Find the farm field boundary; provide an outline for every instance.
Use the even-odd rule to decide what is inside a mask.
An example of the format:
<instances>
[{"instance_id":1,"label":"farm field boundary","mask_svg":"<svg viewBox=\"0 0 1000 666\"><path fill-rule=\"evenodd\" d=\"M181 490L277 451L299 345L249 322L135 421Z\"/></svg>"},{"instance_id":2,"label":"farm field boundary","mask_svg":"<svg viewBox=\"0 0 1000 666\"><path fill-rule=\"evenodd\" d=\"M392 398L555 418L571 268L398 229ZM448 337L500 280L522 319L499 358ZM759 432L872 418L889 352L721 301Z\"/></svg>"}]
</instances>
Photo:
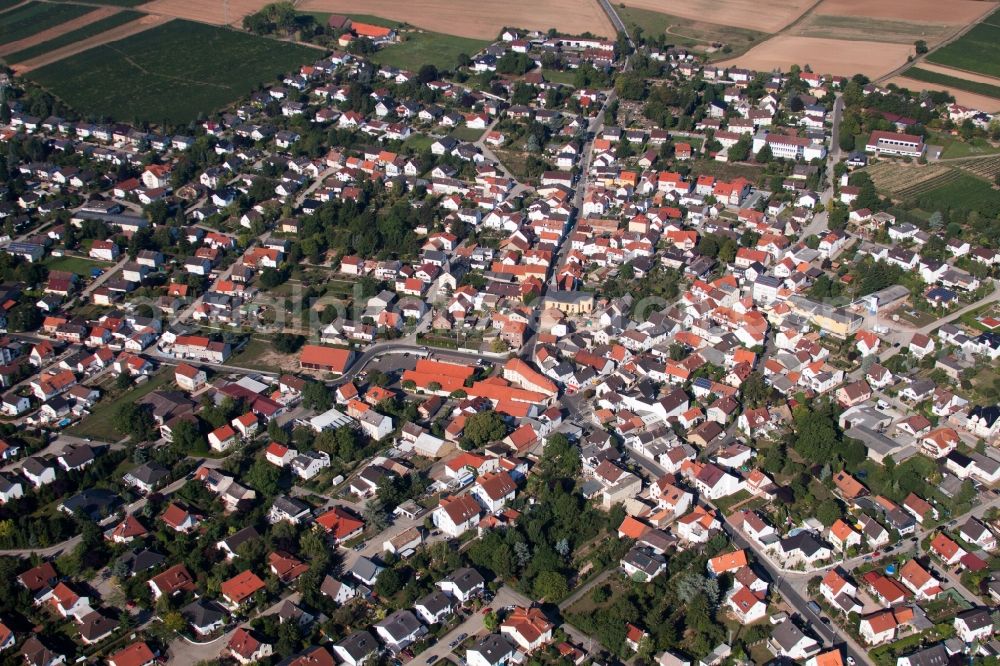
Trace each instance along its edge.
<instances>
[{"instance_id":1,"label":"farm field boundary","mask_svg":"<svg viewBox=\"0 0 1000 666\"><path fill-rule=\"evenodd\" d=\"M43 31L83 16L89 13L97 11L96 7L71 4L58 4L43 2L30 2L3 13L0 23L0 47L28 38Z\"/></svg>"},{"instance_id":2,"label":"farm field boundary","mask_svg":"<svg viewBox=\"0 0 1000 666\"><path fill-rule=\"evenodd\" d=\"M4 56L6 62L17 63L32 59L101 34L125 24L139 19L145 15L135 11L126 10L117 12L111 15L56 37Z\"/></svg>"},{"instance_id":3,"label":"farm field boundary","mask_svg":"<svg viewBox=\"0 0 1000 666\"><path fill-rule=\"evenodd\" d=\"M923 69L919 67L911 67L903 73L905 77L926 83L937 85L947 88L955 88L980 95L1000 99L1000 86L970 80Z\"/></svg>"},{"instance_id":4,"label":"farm field boundary","mask_svg":"<svg viewBox=\"0 0 1000 666\"><path fill-rule=\"evenodd\" d=\"M33 70L26 75L83 115L129 121L138 120L169 124L186 124L201 115L232 104L258 86L316 59L316 51L311 48L190 21L175 20L109 44L97 46L68 59Z\"/></svg>"}]
</instances>

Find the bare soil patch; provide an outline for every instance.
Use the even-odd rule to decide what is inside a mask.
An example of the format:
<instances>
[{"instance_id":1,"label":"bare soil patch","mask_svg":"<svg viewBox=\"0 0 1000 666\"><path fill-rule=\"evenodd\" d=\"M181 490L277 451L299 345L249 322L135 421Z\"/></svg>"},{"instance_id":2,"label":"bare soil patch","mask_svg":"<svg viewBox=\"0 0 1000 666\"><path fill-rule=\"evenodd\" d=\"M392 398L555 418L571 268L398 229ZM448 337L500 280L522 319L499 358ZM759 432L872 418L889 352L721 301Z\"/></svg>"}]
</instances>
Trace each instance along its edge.
<instances>
[{"instance_id":1,"label":"bare soil patch","mask_svg":"<svg viewBox=\"0 0 1000 666\"><path fill-rule=\"evenodd\" d=\"M772 33L779 31L798 18L814 4L813 0L626 0L626 5L690 19Z\"/></svg>"},{"instance_id":2,"label":"bare soil patch","mask_svg":"<svg viewBox=\"0 0 1000 666\"><path fill-rule=\"evenodd\" d=\"M897 76L890 79L885 83L891 83L916 91L931 89L939 90L943 88L955 97L958 104L990 113L1000 111L1000 100L991 97L980 95L957 89L934 85L902 76ZM962 72L961 77L971 79L973 77ZM921 62L921 67L930 69L925 62ZM949 70L954 72L959 70ZM946 70L949 68L940 68Z\"/></svg>"},{"instance_id":3,"label":"bare soil patch","mask_svg":"<svg viewBox=\"0 0 1000 666\"><path fill-rule=\"evenodd\" d=\"M216 25L223 25L228 24L241 27L243 17L257 11L273 0L221 0L214 2L205 2L205 0L153 0L136 8L139 10Z\"/></svg>"},{"instance_id":4,"label":"bare soil patch","mask_svg":"<svg viewBox=\"0 0 1000 666\"><path fill-rule=\"evenodd\" d=\"M110 7L101 7L72 20L57 25L20 40L10 42L0 46L0 56L17 52L52 39L117 13L121 9Z\"/></svg>"},{"instance_id":5,"label":"bare soil patch","mask_svg":"<svg viewBox=\"0 0 1000 666\"><path fill-rule=\"evenodd\" d=\"M66 47L54 50L42 56L13 65L14 72L19 75L58 61L97 46L118 40L146 30L171 20L173 17L149 14L139 19L104 32Z\"/></svg>"},{"instance_id":6,"label":"bare soil patch","mask_svg":"<svg viewBox=\"0 0 1000 666\"><path fill-rule=\"evenodd\" d=\"M913 50L913 44L895 44L875 41L830 39L789 35L778 35L755 47L740 57L717 63L721 66L737 66L766 71L777 67L786 71L793 64L804 66L808 64L814 72L828 74L850 76L858 72L875 78L903 65Z\"/></svg>"},{"instance_id":7,"label":"bare soil patch","mask_svg":"<svg viewBox=\"0 0 1000 666\"><path fill-rule=\"evenodd\" d=\"M919 64L919 68L935 72L946 75L986 84L1000 86L1000 78L985 75L954 68L938 65L922 60Z\"/></svg>"},{"instance_id":8,"label":"bare soil patch","mask_svg":"<svg viewBox=\"0 0 1000 666\"><path fill-rule=\"evenodd\" d=\"M606 37L614 37L615 31L596 0L512 0L491 4L476 0L369 0L361 4L355 0L303 0L296 7L304 11L344 13L364 13L408 23L427 30L479 39L494 40L504 26L514 26L526 29L546 30L554 28L563 33L576 34L587 32ZM163 1L173 4L174 0L157 0L153 5Z\"/></svg>"}]
</instances>

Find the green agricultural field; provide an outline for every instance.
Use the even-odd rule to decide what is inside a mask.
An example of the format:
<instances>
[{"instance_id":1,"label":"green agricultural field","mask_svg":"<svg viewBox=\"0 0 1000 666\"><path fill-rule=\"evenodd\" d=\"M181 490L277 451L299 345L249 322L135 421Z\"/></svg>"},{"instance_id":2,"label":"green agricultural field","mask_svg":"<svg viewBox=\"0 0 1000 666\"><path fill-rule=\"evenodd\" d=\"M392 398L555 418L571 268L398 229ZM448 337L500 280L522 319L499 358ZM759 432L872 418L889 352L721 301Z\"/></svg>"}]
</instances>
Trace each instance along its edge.
<instances>
[{"instance_id":1,"label":"green agricultural field","mask_svg":"<svg viewBox=\"0 0 1000 666\"><path fill-rule=\"evenodd\" d=\"M404 41L389 45L377 51L371 58L375 62L382 65L415 71L425 64L431 64L440 69L454 69L457 65L459 53L471 56L489 44L485 41L427 31L401 32L400 38Z\"/></svg>"},{"instance_id":2,"label":"green agricultural field","mask_svg":"<svg viewBox=\"0 0 1000 666\"><path fill-rule=\"evenodd\" d=\"M100 4L107 5L125 7L136 7L151 1L149 0L101 0ZM71 1L73 0L49 0L55 2L64 2Z\"/></svg>"},{"instance_id":3,"label":"green agricultural field","mask_svg":"<svg viewBox=\"0 0 1000 666\"><path fill-rule=\"evenodd\" d=\"M5 11L19 4L25 0L0 0L0 12Z\"/></svg>"},{"instance_id":4,"label":"green agricultural field","mask_svg":"<svg viewBox=\"0 0 1000 666\"><path fill-rule=\"evenodd\" d=\"M4 60L11 63L23 62L46 54L57 49L65 47L80 41L97 35L140 18L143 14L135 11L125 10L112 15L26 49L4 56Z\"/></svg>"},{"instance_id":5,"label":"green agricultural field","mask_svg":"<svg viewBox=\"0 0 1000 666\"><path fill-rule=\"evenodd\" d=\"M916 67L912 67L903 72L904 76L930 84L949 88L953 88L977 94L1000 99L1000 86L965 79L923 69ZM1000 31L997 36L1000 37Z\"/></svg>"},{"instance_id":6,"label":"green agricultural field","mask_svg":"<svg viewBox=\"0 0 1000 666\"><path fill-rule=\"evenodd\" d=\"M176 20L115 42L95 47L73 57L31 72L29 77L85 116L126 121L138 120L168 124L187 124L199 116L230 105L260 85L275 81L280 75L316 59L322 52L308 47L255 36L229 29L181 20Z\"/></svg>"},{"instance_id":7,"label":"green agricultural field","mask_svg":"<svg viewBox=\"0 0 1000 666\"><path fill-rule=\"evenodd\" d=\"M29 37L42 31L77 18L95 10L95 7L70 4L56 4L40 2L30 2L22 6L4 13L0 22L0 45L9 43Z\"/></svg>"},{"instance_id":8,"label":"green agricultural field","mask_svg":"<svg viewBox=\"0 0 1000 666\"><path fill-rule=\"evenodd\" d=\"M985 217L993 218L1000 213L1000 191L995 190L988 182L962 172L959 176L939 186L921 193L916 200L917 205L922 209L930 211L948 209L971 211L975 210Z\"/></svg>"},{"instance_id":9,"label":"green agricultural field","mask_svg":"<svg viewBox=\"0 0 1000 666\"><path fill-rule=\"evenodd\" d=\"M731 50L724 54L720 51L719 56L730 56L741 53L765 38L766 33L753 30L687 19L664 13L631 7L617 6L616 10L625 25L640 28L647 37L655 37L665 33L669 42L679 46L689 47L707 46L717 42L727 44Z\"/></svg>"},{"instance_id":10,"label":"green agricultural field","mask_svg":"<svg viewBox=\"0 0 1000 666\"><path fill-rule=\"evenodd\" d=\"M927 60L934 63L996 77L1000 77L1000 10L997 10L957 40L934 51L927 56Z\"/></svg>"}]
</instances>

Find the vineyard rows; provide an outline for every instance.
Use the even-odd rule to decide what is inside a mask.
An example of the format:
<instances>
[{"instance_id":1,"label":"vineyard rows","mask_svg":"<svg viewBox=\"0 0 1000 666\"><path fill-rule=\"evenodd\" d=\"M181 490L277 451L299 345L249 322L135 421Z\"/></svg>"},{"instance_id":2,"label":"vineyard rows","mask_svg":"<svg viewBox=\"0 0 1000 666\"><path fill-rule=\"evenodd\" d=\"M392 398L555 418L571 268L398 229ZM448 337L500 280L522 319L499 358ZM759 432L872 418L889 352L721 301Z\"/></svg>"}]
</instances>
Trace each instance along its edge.
<instances>
[{"instance_id":1,"label":"vineyard rows","mask_svg":"<svg viewBox=\"0 0 1000 666\"><path fill-rule=\"evenodd\" d=\"M972 159L960 162L959 168L967 172L972 175L985 179L992 183L997 175L1000 174L1000 155L981 159Z\"/></svg>"},{"instance_id":2,"label":"vineyard rows","mask_svg":"<svg viewBox=\"0 0 1000 666\"><path fill-rule=\"evenodd\" d=\"M941 165L917 166L902 165L889 162L879 162L866 169L877 189L885 192L895 198L909 198L916 194L936 187L952 180L959 174L958 170Z\"/></svg>"}]
</instances>

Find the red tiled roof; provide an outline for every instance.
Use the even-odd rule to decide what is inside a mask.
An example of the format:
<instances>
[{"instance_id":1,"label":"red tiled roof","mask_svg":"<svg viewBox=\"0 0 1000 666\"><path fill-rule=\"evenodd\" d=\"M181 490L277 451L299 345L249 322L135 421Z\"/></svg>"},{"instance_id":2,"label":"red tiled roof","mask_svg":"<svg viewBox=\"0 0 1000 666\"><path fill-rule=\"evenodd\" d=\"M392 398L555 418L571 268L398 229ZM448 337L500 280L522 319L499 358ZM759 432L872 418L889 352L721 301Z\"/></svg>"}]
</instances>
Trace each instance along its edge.
<instances>
[{"instance_id":1,"label":"red tiled roof","mask_svg":"<svg viewBox=\"0 0 1000 666\"><path fill-rule=\"evenodd\" d=\"M364 521L355 517L345 510L340 507L335 507L317 517L316 522L320 525L328 532L338 539L344 538L360 529L363 529L365 525Z\"/></svg>"},{"instance_id":2,"label":"red tiled roof","mask_svg":"<svg viewBox=\"0 0 1000 666\"><path fill-rule=\"evenodd\" d=\"M346 369L350 358L350 350L327 347L316 345L304 345L300 354L300 361L303 365L316 366L323 368L327 368L335 372L343 373Z\"/></svg>"},{"instance_id":3,"label":"red tiled roof","mask_svg":"<svg viewBox=\"0 0 1000 666\"><path fill-rule=\"evenodd\" d=\"M221 584L220 590L223 595L234 603L240 603L265 587L264 582L255 574L251 571L245 570Z\"/></svg>"},{"instance_id":4,"label":"red tiled roof","mask_svg":"<svg viewBox=\"0 0 1000 666\"><path fill-rule=\"evenodd\" d=\"M155 660L155 655L145 642L139 641L115 653L109 657L109 664L113 666L141 666Z\"/></svg>"}]
</instances>

